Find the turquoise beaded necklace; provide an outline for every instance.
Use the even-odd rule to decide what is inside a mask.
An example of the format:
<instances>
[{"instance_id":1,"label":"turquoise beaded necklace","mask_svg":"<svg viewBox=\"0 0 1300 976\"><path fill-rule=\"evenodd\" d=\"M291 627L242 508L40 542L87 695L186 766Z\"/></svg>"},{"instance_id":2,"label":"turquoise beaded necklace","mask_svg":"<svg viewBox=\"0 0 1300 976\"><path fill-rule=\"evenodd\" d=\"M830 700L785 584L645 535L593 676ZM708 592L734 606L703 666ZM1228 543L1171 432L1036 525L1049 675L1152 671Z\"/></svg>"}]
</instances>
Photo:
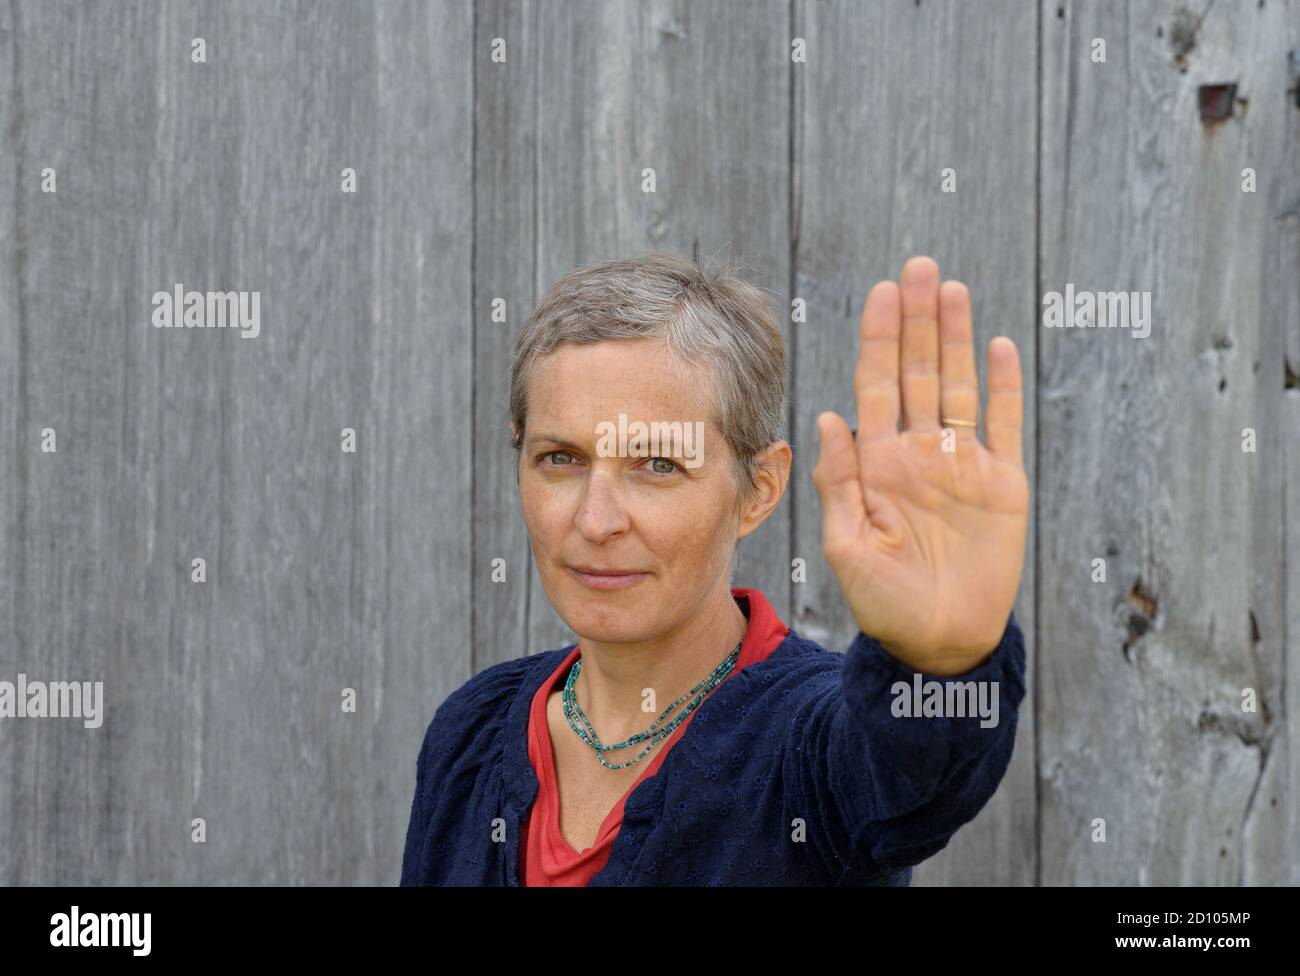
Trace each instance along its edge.
<instances>
[{"instance_id":1,"label":"turquoise beaded necklace","mask_svg":"<svg viewBox=\"0 0 1300 976\"><path fill-rule=\"evenodd\" d=\"M743 641L743 636L731 653L702 681L667 707L647 729L630 737L622 743L607 745L601 744L594 729L578 704L573 689L581 667L581 656L572 666L563 691L563 701L565 716L571 729L588 745L594 749L601 764L610 770L623 768L633 765L646 755L654 745L666 738L689 716L715 686L727 677L736 663ZM604 753L628 747L649 738L651 742L632 760L612 765L604 759ZM691 696L695 696L687 708L667 725L657 728L681 702ZM575 714L582 721L583 729L575 723Z\"/></svg>"}]
</instances>

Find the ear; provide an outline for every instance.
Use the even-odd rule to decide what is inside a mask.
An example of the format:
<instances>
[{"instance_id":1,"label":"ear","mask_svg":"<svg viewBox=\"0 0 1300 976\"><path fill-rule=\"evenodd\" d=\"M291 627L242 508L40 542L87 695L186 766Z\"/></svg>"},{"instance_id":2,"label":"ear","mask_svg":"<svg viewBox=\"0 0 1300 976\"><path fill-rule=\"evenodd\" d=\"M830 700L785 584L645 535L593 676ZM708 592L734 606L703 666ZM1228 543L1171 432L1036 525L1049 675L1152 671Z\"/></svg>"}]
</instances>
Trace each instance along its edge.
<instances>
[{"instance_id":1,"label":"ear","mask_svg":"<svg viewBox=\"0 0 1300 976\"><path fill-rule=\"evenodd\" d=\"M777 506L784 494L787 487L792 465L792 449L786 441L778 440L756 455L755 479L759 487L742 508L737 533L737 539L747 536L759 527Z\"/></svg>"}]
</instances>

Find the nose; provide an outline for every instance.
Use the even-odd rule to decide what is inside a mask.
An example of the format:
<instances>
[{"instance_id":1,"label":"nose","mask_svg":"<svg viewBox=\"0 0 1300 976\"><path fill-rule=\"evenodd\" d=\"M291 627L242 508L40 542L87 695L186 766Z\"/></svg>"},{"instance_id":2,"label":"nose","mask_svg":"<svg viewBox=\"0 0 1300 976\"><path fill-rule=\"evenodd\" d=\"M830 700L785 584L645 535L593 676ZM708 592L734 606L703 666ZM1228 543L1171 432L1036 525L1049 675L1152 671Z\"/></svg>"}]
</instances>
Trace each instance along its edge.
<instances>
[{"instance_id":1,"label":"nose","mask_svg":"<svg viewBox=\"0 0 1300 976\"><path fill-rule=\"evenodd\" d=\"M628 529L630 520L619 489L618 478L616 472L597 470L594 466L583 487L575 517L575 524L586 541L597 544Z\"/></svg>"}]
</instances>

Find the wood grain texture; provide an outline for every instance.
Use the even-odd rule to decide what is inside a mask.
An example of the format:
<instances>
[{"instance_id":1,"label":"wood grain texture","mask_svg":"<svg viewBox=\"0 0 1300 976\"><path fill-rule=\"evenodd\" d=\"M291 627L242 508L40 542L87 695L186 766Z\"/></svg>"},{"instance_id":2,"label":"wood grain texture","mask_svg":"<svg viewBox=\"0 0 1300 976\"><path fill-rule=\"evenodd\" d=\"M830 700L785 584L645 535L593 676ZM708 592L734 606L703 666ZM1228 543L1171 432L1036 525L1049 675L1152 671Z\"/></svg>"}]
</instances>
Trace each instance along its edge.
<instances>
[{"instance_id":1,"label":"wood grain texture","mask_svg":"<svg viewBox=\"0 0 1300 976\"><path fill-rule=\"evenodd\" d=\"M473 127L474 150L473 349L472 579L474 671L549 648L531 641L528 606L531 554L520 509L515 452L510 443L508 402L510 358L514 335L541 299L535 288L537 125L537 5L504 1L477 4L474 28ZM492 322L493 304L504 300L507 318L503 324ZM493 62L489 55L497 38L504 42L505 62ZM493 582L493 562L504 559L505 581Z\"/></svg>"},{"instance_id":2,"label":"wood grain texture","mask_svg":"<svg viewBox=\"0 0 1300 976\"><path fill-rule=\"evenodd\" d=\"M1276 402L1282 386L1276 456L1268 470L1261 473L1260 490L1265 499L1276 499L1277 483L1263 478L1281 479L1281 508L1264 507L1252 525L1255 549L1269 558L1255 560L1253 583L1260 603L1259 618L1270 621L1268 687L1275 726L1267 743L1257 747L1261 768L1242 831L1241 883L1255 885L1300 885L1300 543L1300 334L1300 79L1288 72L1286 51L1300 64L1300 3L1291 0L1245 41L1234 37L1237 44L1262 43L1255 101L1264 111L1264 121L1252 132L1247 151L1258 174L1267 174L1257 190L1264 213L1251 215L1263 232L1259 325L1262 349L1257 396L1262 403ZM1278 519L1282 525L1280 558L1284 572L1278 573Z\"/></svg>"},{"instance_id":3,"label":"wood grain texture","mask_svg":"<svg viewBox=\"0 0 1300 976\"><path fill-rule=\"evenodd\" d=\"M6 173L5 249L4 374L23 376L19 397L5 404L6 472L4 674L105 681L106 723L96 735L69 721L7 723L0 744L1 878L10 883L395 883L421 737L436 704L469 676L469 448L470 346L460 339L469 315L470 162L469 11L465 4L291 5L18 3L4 8ZM187 288L261 291L262 335L250 340L224 330L163 330L150 326L151 294L181 281ZM39 170L58 169L58 194L39 193ZM39 430L57 428L58 454L39 453ZM359 193L340 193L342 168L357 169ZM207 40L207 64L189 61L192 37ZM189 582L193 557L207 559L207 583ZM190 842L192 817L206 819L207 843ZM341 452L341 428L356 428L357 453ZM357 713L341 712L342 688L357 690Z\"/></svg>"},{"instance_id":4,"label":"wood grain texture","mask_svg":"<svg viewBox=\"0 0 1300 976\"><path fill-rule=\"evenodd\" d=\"M1272 0L1266 4L1212 4L1195 12L1158 5L1045 3L1042 8L1041 292L1065 288L1151 292L1152 333L1142 340L1120 329L1045 329L1040 332L1038 650L1041 883L1179 885L1296 882L1294 780L1286 775L1283 743L1296 741L1282 704L1286 658L1283 489L1296 470L1294 452L1285 455L1283 351L1297 319L1291 268L1279 264L1279 203L1296 199L1294 108L1286 103L1286 51L1297 43L1297 6ZM1197 108L1199 85L1237 83L1235 113L1217 124L1203 123ZM1256 168L1260 191L1242 193L1242 169ZM1095 37L1108 42L1105 64L1089 58ZM1242 712L1243 689L1258 693L1259 711ZM1256 432L1256 452L1243 452L1245 429ZM1091 578L1094 560L1105 560L1106 581ZM1105 843L1094 841L1094 825L1105 821Z\"/></svg>"}]
</instances>

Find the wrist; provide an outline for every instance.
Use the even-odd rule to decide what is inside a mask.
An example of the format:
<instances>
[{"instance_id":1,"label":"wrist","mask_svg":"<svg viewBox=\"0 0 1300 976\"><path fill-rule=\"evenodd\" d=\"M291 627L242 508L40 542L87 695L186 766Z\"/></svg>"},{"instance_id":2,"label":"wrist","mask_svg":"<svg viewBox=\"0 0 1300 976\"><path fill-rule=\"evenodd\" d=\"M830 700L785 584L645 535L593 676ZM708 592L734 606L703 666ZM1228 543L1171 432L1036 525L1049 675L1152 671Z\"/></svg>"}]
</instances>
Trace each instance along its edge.
<instances>
[{"instance_id":1,"label":"wrist","mask_svg":"<svg viewBox=\"0 0 1300 976\"><path fill-rule=\"evenodd\" d=\"M997 648L997 642L985 650L946 652L939 648L911 646L894 642L877 641L883 649L893 657L916 672L937 677L954 677L970 671L986 662Z\"/></svg>"}]
</instances>

